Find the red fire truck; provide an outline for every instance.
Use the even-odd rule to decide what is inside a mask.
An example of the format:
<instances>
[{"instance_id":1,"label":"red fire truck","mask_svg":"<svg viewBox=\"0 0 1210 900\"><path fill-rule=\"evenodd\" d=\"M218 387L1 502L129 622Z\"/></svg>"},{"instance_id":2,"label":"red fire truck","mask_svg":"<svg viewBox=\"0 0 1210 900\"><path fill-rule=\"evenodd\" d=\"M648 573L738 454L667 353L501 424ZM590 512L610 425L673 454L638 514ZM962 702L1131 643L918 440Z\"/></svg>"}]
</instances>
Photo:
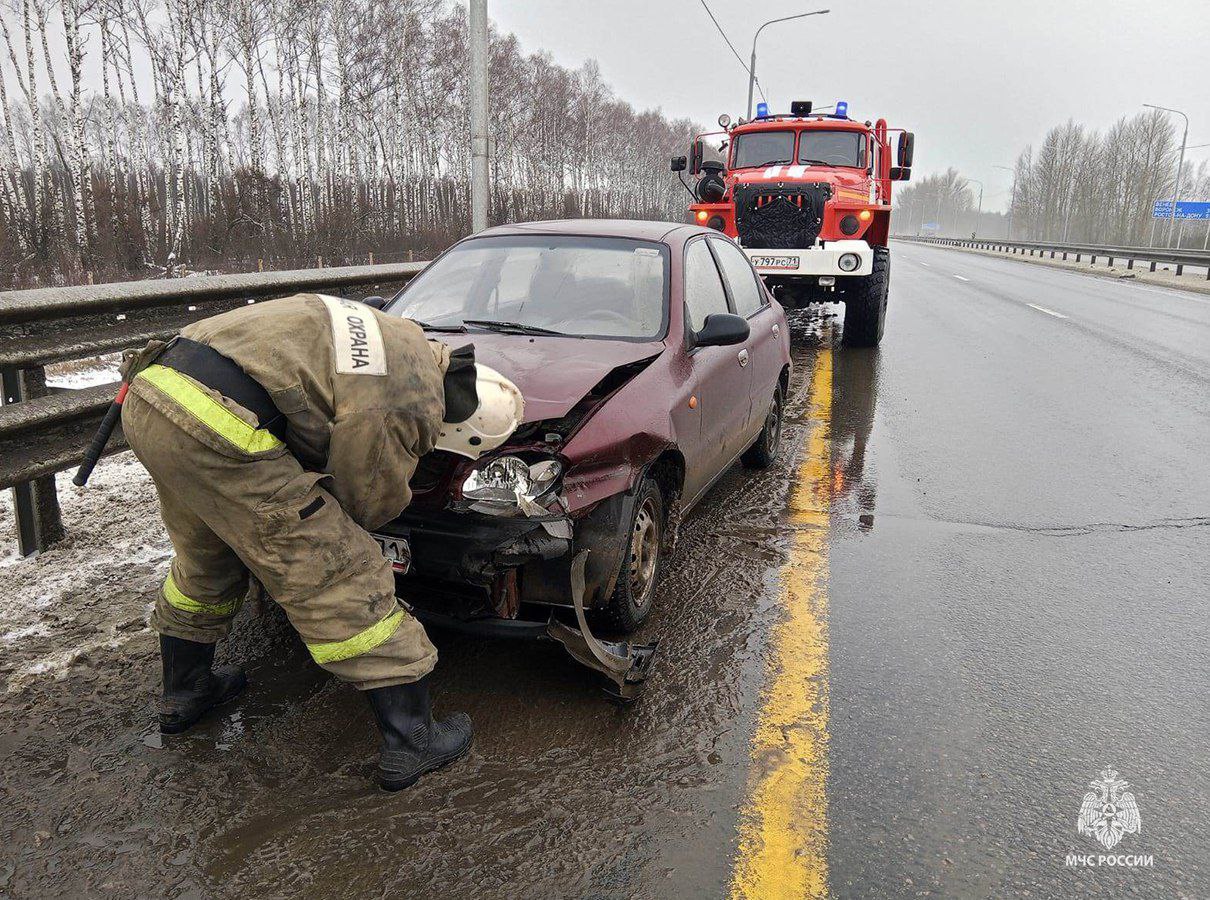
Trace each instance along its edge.
<instances>
[{"instance_id":1,"label":"red fire truck","mask_svg":"<svg viewBox=\"0 0 1210 900\"><path fill-rule=\"evenodd\" d=\"M838 102L827 112L813 111L810 101L794 101L789 114L771 114L763 102L752 121L732 124L728 115L719 116L720 131L696 136L688 157L674 157L671 170L681 174L687 169L698 180L689 190L695 200L689 207L691 221L723 231L739 243L780 303L790 308L821 302L845 303L843 342L853 346L878 345L883 333L889 283L889 242L892 182L909 180L915 136L901 129L889 129L885 120L860 122L849 118L846 102ZM900 132L893 160L889 134Z\"/></svg>"}]
</instances>

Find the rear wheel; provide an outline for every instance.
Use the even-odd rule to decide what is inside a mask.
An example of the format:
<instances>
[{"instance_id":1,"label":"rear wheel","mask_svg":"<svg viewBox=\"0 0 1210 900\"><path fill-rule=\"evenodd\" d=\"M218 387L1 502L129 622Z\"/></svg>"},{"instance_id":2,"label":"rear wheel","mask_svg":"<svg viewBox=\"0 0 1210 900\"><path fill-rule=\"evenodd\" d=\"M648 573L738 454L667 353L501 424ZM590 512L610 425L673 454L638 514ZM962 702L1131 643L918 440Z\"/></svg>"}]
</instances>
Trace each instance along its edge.
<instances>
[{"instance_id":1,"label":"rear wheel","mask_svg":"<svg viewBox=\"0 0 1210 900\"><path fill-rule=\"evenodd\" d=\"M870 275L851 279L844 292L845 313L842 340L845 345L865 347L877 346L883 336L889 288L889 250L884 247L874 247L873 269Z\"/></svg>"},{"instance_id":2,"label":"rear wheel","mask_svg":"<svg viewBox=\"0 0 1210 900\"><path fill-rule=\"evenodd\" d=\"M651 611L655 589L662 566L662 556L666 518L663 494L655 480L645 476L640 485L627 535L628 541L613 593L608 603L600 612L604 625L628 634L633 631L646 620Z\"/></svg>"},{"instance_id":3,"label":"rear wheel","mask_svg":"<svg viewBox=\"0 0 1210 900\"><path fill-rule=\"evenodd\" d=\"M775 462L780 445L782 430L783 402L782 391L780 384L775 390L762 430L756 441L741 457L742 462L747 468L762 469L770 468Z\"/></svg>"}]
</instances>

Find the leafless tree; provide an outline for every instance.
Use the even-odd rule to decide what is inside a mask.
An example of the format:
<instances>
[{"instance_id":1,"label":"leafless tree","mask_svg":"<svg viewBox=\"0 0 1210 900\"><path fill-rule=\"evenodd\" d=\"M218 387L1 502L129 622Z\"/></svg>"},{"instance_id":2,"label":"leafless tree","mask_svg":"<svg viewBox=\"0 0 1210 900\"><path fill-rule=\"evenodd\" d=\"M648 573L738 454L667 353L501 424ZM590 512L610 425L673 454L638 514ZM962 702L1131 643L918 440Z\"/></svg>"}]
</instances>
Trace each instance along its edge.
<instances>
[{"instance_id":1,"label":"leafless tree","mask_svg":"<svg viewBox=\"0 0 1210 900\"><path fill-rule=\"evenodd\" d=\"M0 284L58 283L188 269L296 265L405 256L439 249L469 230L469 173L465 10L442 0L0 0ZM512 35L493 34L491 51L493 216L496 222L570 216L683 219L685 197L667 168L667 157L685 147L695 127L655 111L638 111L614 96L594 62L570 72L542 53L525 53Z\"/></svg>"}]
</instances>

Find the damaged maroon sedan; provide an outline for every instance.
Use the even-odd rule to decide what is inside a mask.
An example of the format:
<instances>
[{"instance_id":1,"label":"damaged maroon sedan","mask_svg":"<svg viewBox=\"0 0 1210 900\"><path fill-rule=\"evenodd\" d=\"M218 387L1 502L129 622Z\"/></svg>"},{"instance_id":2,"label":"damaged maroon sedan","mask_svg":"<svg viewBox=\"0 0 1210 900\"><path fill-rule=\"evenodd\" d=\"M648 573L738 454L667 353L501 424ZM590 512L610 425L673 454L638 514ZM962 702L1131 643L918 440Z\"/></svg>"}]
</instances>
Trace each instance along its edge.
<instances>
[{"instance_id":1,"label":"damaged maroon sedan","mask_svg":"<svg viewBox=\"0 0 1210 900\"><path fill-rule=\"evenodd\" d=\"M477 359L513 380L525 397L525 420L506 445L476 461L439 451L423 456L411 483L415 498L403 515L376 534L400 575L400 592L422 620L482 632L558 639L577 658L610 676L624 699L632 696L650 661L650 647L596 640L588 624L629 634L647 619L664 557L674 546L677 522L734 462L766 468L776 455L791 364L785 315L733 241L711 229L660 222L583 220L496 227L455 244L386 305L385 312L416 320L431 336L456 347L473 342Z\"/></svg>"}]
</instances>

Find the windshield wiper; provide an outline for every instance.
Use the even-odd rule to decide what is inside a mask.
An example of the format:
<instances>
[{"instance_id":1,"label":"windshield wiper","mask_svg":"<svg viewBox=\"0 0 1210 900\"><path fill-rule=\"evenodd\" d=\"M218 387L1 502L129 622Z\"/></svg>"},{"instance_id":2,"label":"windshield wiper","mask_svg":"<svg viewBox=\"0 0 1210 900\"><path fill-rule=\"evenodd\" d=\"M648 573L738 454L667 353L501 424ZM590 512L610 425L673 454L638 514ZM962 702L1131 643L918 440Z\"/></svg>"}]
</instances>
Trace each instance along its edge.
<instances>
[{"instance_id":1,"label":"windshield wiper","mask_svg":"<svg viewBox=\"0 0 1210 900\"><path fill-rule=\"evenodd\" d=\"M516 322L473 319L463 319L464 324L480 327L489 330L512 333L562 336L569 336L564 332Z\"/></svg>"},{"instance_id":2,"label":"windshield wiper","mask_svg":"<svg viewBox=\"0 0 1210 900\"><path fill-rule=\"evenodd\" d=\"M455 324L437 325L413 319L410 319L418 326L427 331L465 333L467 330L464 324Z\"/></svg>"}]
</instances>

